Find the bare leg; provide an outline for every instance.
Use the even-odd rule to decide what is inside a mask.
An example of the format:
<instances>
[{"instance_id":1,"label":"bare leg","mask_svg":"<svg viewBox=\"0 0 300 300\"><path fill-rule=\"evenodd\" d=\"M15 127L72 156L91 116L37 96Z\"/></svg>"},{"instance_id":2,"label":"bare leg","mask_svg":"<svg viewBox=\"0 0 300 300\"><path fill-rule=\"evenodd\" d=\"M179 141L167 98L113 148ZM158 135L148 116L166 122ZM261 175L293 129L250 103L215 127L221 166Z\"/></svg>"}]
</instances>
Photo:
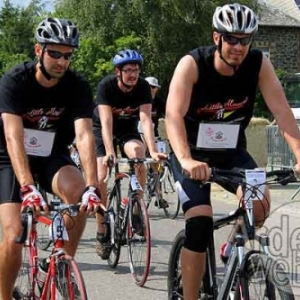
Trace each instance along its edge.
<instances>
[{"instance_id":1,"label":"bare leg","mask_svg":"<svg viewBox=\"0 0 300 300\"><path fill-rule=\"evenodd\" d=\"M97 157L97 169L99 185L98 186L100 190L102 204L106 207L107 203L107 185L104 181L104 180L106 177L107 173L107 169L103 164L103 157ZM97 230L98 233L104 233L105 231L105 227L103 224L103 218L100 214L96 214L96 218Z\"/></svg>"},{"instance_id":2,"label":"bare leg","mask_svg":"<svg viewBox=\"0 0 300 300\"><path fill-rule=\"evenodd\" d=\"M184 248L183 248L181 256L181 261L182 279L184 296L184 300L197 300L199 295L199 291L204 274L205 270L205 261L206 253L197 253Z\"/></svg>"},{"instance_id":3,"label":"bare leg","mask_svg":"<svg viewBox=\"0 0 300 300\"><path fill-rule=\"evenodd\" d=\"M266 186L264 194L266 196L261 200L254 200L253 203L253 208L255 221L255 225L259 227L261 227L264 223L265 219L269 216L271 202L269 190ZM238 199L241 199L243 195L241 187L239 187L237 191L237 195Z\"/></svg>"},{"instance_id":4,"label":"bare leg","mask_svg":"<svg viewBox=\"0 0 300 300\"><path fill-rule=\"evenodd\" d=\"M141 141L137 140L133 140L126 142L124 146L124 151L129 158L144 158L145 156L145 146ZM135 167L135 172L138 180L143 189L145 188L146 184L146 179L147 173L146 168L144 164ZM143 191L139 191L141 198L143 198Z\"/></svg>"},{"instance_id":5,"label":"bare leg","mask_svg":"<svg viewBox=\"0 0 300 300\"><path fill-rule=\"evenodd\" d=\"M64 166L56 173L54 177L52 182L52 186L54 193L58 195L65 203L71 204L75 204L79 202L83 193L85 186L85 182L83 177L80 171L76 167L72 166ZM76 252L79 242L85 227L87 217L85 213L80 213L72 220L67 214L64 218L65 224L68 230L69 240L65 242L65 250L69 255L74 256Z\"/></svg>"},{"instance_id":6,"label":"bare leg","mask_svg":"<svg viewBox=\"0 0 300 300\"><path fill-rule=\"evenodd\" d=\"M19 245L14 242L15 237L19 235L21 231L20 216L20 212L21 208L20 204L12 203L8 203L0 205L0 211L2 234L2 240L0 246L0 289L0 300L12 300L12 294L16 278L21 265L21 261L22 245Z\"/></svg>"},{"instance_id":7,"label":"bare leg","mask_svg":"<svg viewBox=\"0 0 300 300\"><path fill-rule=\"evenodd\" d=\"M263 225L266 218L269 214L270 210L270 194L268 189L266 186L265 195L265 196L263 200L257 200L253 201L253 210L254 214L255 226L261 227ZM236 233L242 230L243 225L244 225L242 220L238 220L234 225L227 241L227 244L225 249L224 250L224 255L225 257L229 257L230 253L231 253L232 245L235 241ZM243 195L241 187L239 187L236 194L239 201L243 196Z\"/></svg>"},{"instance_id":8,"label":"bare leg","mask_svg":"<svg viewBox=\"0 0 300 300\"><path fill-rule=\"evenodd\" d=\"M205 270L205 263L206 253L199 253L191 251L187 249L183 248L181 255L182 280L183 286L183 292L184 300L197 300L199 291L204 274ZM212 216L212 210L211 206L205 205L194 207L188 210L185 214L185 218L188 219L194 217L203 215L204 216Z\"/></svg>"}]
</instances>

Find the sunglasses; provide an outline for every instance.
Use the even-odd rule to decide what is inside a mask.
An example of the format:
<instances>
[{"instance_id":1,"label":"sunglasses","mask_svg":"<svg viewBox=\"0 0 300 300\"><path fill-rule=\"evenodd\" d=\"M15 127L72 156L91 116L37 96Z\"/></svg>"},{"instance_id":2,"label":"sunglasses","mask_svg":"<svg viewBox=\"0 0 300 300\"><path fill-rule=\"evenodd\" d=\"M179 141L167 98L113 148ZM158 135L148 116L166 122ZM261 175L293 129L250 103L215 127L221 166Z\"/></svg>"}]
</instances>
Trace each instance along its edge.
<instances>
[{"instance_id":1,"label":"sunglasses","mask_svg":"<svg viewBox=\"0 0 300 300\"><path fill-rule=\"evenodd\" d=\"M73 52L69 52L61 53L63 52L47 49L45 49L50 57L54 59L60 59L62 57L66 60L70 60L73 54Z\"/></svg>"},{"instance_id":2,"label":"sunglasses","mask_svg":"<svg viewBox=\"0 0 300 300\"><path fill-rule=\"evenodd\" d=\"M248 36L246 37L240 38L230 35L223 35L223 40L230 45L237 45L239 43L243 46L245 46L249 44L252 40L253 38L252 36Z\"/></svg>"},{"instance_id":3,"label":"sunglasses","mask_svg":"<svg viewBox=\"0 0 300 300\"><path fill-rule=\"evenodd\" d=\"M150 86L151 89L156 89L158 87L154 86Z\"/></svg>"},{"instance_id":4,"label":"sunglasses","mask_svg":"<svg viewBox=\"0 0 300 300\"><path fill-rule=\"evenodd\" d=\"M122 73L123 72L127 74L131 74L134 73L139 74L140 73L140 69L139 68L135 69L128 68L130 69L122 69Z\"/></svg>"}]
</instances>

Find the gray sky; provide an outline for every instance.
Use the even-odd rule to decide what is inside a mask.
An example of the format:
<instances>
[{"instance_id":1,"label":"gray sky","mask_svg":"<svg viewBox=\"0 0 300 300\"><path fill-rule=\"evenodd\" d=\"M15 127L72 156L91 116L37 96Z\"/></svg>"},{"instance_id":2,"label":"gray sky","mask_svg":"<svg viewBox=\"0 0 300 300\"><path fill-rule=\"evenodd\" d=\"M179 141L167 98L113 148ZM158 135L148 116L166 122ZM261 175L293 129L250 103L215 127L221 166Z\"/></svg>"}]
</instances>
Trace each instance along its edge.
<instances>
[{"instance_id":1,"label":"gray sky","mask_svg":"<svg viewBox=\"0 0 300 300\"><path fill-rule=\"evenodd\" d=\"M31 1L29 0L10 0L11 3L13 3L13 5L20 5L25 6ZM1 0L0 1L0 6L3 6L3 2L5 1Z\"/></svg>"}]
</instances>

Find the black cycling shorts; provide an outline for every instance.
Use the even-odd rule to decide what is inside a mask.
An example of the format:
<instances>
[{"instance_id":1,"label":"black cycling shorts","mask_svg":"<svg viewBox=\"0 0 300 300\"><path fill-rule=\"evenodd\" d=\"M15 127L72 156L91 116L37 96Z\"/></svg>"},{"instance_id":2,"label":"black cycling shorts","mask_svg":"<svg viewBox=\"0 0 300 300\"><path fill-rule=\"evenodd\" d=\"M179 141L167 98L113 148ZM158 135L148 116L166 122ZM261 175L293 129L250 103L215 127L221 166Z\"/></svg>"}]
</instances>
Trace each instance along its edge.
<instances>
[{"instance_id":1,"label":"black cycling shorts","mask_svg":"<svg viewBox=\"0 0 300 300\"><path fill-rule=\"evenodd\" d=\"M29 163L31 170L32 174L34 174L35 179L41 186L46 192L53 193L52 188L52 181L54 176L63 166L70 165L76 166L68 153L63 154L52 154L48 157L37 157L29 156ZM0 164L0 204L5 203L9 203L14 202L21 203L20 190L20 185L16 177L12 166L10 162Z\"/></svg>"},{"instance_id":2,"label":"black cycling shorts","mask_svg":"<svg viewBox=\"0 0 300 300\"><path fill-rule=\"evenodd\" d=\"M211 188L211 184L200 185L198 181L192 180L182 174L181 166L173 153L170 156L172 170L174 175L177 190L184 214L190 208L201 205L211 205L210 196ZM249 153L244 149L237 149L236 151L228 152L214 152L209 154L204 152L196 154L192 152L192 155L194 159L205 162L211 167L230 170L236 168L252 169L257 168L257 165ZM239 185L234 183L230 184L226 184L220 183L221 186L228 191L235 194Z\"/></svg>"},{"instance_id":3,"label":"black cycling shorts","mask_svg":"<svg viewBox=\"0 0 300 300\"><path fill-rule=\"evenodd\" d=\"M118 146L122 156L122 157L126 157L126 155L124 151L124 144L132 140L138 140L142 142L143 143L142 139L139 132L138 131L134 132L130 131L133 132L115 137L114 138L114 147L116 154L117 152L117 148ZM96 148L96 153L97 157L104 157L106 154L104 143L101 135L100 134L96 134L96 131L94 131Z\"/></svg>"}]
</instances>

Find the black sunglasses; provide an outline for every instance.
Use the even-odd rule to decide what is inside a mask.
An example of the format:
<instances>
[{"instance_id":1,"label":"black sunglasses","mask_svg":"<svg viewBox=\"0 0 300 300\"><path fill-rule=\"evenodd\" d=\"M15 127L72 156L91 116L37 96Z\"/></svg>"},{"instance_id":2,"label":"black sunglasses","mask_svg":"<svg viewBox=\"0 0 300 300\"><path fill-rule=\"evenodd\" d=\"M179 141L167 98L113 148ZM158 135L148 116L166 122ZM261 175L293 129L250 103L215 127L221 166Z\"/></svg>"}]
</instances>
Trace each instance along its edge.
<instances>
[{"instance_id":1,"label":"black sunglasses","mask_svg":"<svg viewBox=\"0 0 300 300\"><path fill-rule=\"evenodd\" d=\"M70 60L73 54L73 52L67 52L63 53L59 51L47 49L45 49L50 57L54 59L60 59L62 57L66 60Z\"/></svg>"},{"instance_id":2,"label":"black sunglasses","mask_svg":"<svg viewBox=\"0 0 300 300\"><path fill-rule=\"evenodd\" d=\"M155 86L150 86L151 90L152 89L158 88Z\"/></svg>"},{"instance_id":3,"label":"black sunglasses","mask_svg":"<svg viewBox=\"0 0 300 300\"><path fill-rule=\"evenodd\" d=\"M252 36L248 36L246 37L240 38L230 35L223 35L223 38L225 42L231 45L237 45L239 43L244 46L248 45L252 40L253 38Z\"/></svg>"}]
</instances>

